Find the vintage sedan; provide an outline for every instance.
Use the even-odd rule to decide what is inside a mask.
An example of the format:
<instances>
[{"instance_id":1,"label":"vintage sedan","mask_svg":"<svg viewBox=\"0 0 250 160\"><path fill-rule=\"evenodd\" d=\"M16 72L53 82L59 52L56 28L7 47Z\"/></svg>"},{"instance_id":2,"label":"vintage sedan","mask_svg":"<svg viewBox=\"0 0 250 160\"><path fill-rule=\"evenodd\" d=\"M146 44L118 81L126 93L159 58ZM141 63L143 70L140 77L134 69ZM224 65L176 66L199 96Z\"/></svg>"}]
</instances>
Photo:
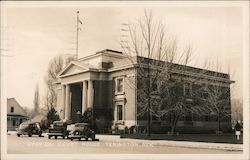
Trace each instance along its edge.
<instances>
[{"instance_id":1,"label":"vintage sedan","mask_svg":"<svg viewBox=\"0 0 250 160\"><path fill-rule=\"evenodd\" d=\"M35 122L24 122L23 124L22 122L16 130L17 130L17 136L20 137L22 135L28 135L30 137L33 135L38 135L40 138L42 135L42 131L40 126L39 123Z\"/></svg>"},{"instance_id":2,"label":"vintage sedan","mask_svg":"<svg viewBox=\"0 0 250 160\"><path fill-rule=\"evenodd\" d=\"M48 136L49 139L51 139L51 137L55 137L56 140L57 138L58 137L62 137L64 140L68 135L67 128L67 124L66 122L58 121L54 121L52 125L49 129Z\"/></svg>"},{"instance_id":3,"label":"vintage sedan","mask_svg":"<svg viewBox=\"0 0 250 160\"><path fill-rule=\"evenodd\" d=\"M74 126L73 130L70 132L68 137L71 139L72 142L74 139L78 139L80 141L83 137L86 140L91 139L93 141L97 141L99 140L95 138L95 132L90 129L88 124L86 123L76 123Z\"/></svg>"}]
</instances>

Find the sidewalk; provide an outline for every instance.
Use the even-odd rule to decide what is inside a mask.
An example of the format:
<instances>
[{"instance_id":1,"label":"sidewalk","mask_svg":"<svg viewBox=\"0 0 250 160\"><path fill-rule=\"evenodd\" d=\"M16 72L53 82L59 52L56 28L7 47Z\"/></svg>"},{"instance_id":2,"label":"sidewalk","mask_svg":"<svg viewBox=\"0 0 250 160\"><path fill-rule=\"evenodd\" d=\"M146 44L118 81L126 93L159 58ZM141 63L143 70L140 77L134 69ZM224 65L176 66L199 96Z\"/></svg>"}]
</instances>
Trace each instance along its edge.
<instances>
[{"instance_id":1,"label":"sidewalk","mask_svg":"<svg viewBox=\"0 0 250 160\"><path fill-rule=\"evenodd\" d=\"M17 134L17 131L9 131L8 130L7 135L13 135Z\"/></svg>"},{"instance_id":2,"label":"sidewalk","mask_svg":"<svg viewBox=\"0 0 250 160\"><path fill-rule=\"evenodd\" d=\"M99 134L95 137L100 139L100 141L108 142L121 143L150 143L151 145L158 146L163 146L182 147L193 148L212 149L230 150L233 151L243 151L243 145L241 144L233 144L217 143L199 142L182 141L164 140L150 140L136 139L122 138L121 139L119 135L99 135Z\"/></svg>"},{"instance_id":3,"label":"sidewalk","mask_svg":"<svg viewBox=\"0 0 250 160\"><path fill-rule=\"evenodd\" d=\"M17 137L17 131L8 131L7 135L16 135ZM47 136L47 133L42 133L42 136L45 137Z\"/></svg>"}]
</instances>

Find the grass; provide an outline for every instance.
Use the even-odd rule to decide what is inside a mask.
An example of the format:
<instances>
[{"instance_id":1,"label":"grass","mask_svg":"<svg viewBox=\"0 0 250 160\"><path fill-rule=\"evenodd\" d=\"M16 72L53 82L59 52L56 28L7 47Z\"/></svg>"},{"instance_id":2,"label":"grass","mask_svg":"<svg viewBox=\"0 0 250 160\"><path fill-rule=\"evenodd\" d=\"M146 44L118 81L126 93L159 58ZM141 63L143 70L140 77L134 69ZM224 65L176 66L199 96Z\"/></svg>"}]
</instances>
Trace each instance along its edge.
<instances>
[{"instance_id":1,"label":"grass","mask_svg":"<svg viewBox=\"0 0 250 160\"><path fill-rule=\"evenodd\" d=\"M239 144L243 144L243 138L242 134L239 141L237 140L235 135L233 134L219 134L221 135L213 134L182 134L171 136L172 135L160 134L152 134L149 136L148 136L145 134L121 134L121 138L141 139L154 140L167 140L182 141L201 142L216 143L220 143Z\"/></svg>"}]
</instances>

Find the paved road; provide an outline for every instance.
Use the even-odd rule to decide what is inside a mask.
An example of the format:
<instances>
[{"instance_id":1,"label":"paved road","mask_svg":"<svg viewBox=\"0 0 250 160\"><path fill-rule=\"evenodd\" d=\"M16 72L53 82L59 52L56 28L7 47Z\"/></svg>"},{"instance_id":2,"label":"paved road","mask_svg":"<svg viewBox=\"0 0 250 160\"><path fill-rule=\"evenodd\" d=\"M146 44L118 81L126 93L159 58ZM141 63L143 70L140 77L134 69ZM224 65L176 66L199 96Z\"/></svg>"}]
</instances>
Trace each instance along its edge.
<instances>
[{"instance_id":1,"label":"paved road","mask_svg":"<svg viewBox=\"0 0 250 160\"><path fill-rule=\"evenodd\" d=\"M169 154L167 153L174 154L189 154L189 153L193 154L197 153L216 154L216 153L221 154L232 154L243 153L240 151L232 151L209 149L203 149L191 148L177 147L161 146L157 146L150 142L147 143L143 142L135 142L131 141L131 142L120 140L122 141L112 141L105 139L100 139L100 141L79 141L77 140L71 141L67 139L48 139L45 134L45 137L40 137L36 136L30 137L26 136L18 137L14 134L12 134L7 136L7 150L8 154L30 154L28 153L37 154L107 154L127 154L125 153L134 154ZM98 138L98 134L96 137Z\"/></svg>"}]
</instances>

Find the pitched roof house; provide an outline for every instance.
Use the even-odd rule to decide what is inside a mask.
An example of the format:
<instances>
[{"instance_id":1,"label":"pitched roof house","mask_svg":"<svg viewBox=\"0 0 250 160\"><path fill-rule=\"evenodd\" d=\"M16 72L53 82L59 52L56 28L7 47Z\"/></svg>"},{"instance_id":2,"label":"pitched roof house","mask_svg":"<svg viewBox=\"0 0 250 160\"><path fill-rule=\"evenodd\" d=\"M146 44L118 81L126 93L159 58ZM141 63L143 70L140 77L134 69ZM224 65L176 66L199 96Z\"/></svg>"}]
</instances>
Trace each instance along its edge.
<instances>
[{"instance_id":1,"label":"pitched roof house","mask_svg":"<svg viewBox=\"0 0 250 160\"><path fill-rule=\"evenodd\" d=\"M28 118L27 114L23 108L21 106L16 100L15 98L8 98L7 101L7 126L8 130L15 130L16 127L24 121L28 120Z\"/></svg>"}]
</instances>

